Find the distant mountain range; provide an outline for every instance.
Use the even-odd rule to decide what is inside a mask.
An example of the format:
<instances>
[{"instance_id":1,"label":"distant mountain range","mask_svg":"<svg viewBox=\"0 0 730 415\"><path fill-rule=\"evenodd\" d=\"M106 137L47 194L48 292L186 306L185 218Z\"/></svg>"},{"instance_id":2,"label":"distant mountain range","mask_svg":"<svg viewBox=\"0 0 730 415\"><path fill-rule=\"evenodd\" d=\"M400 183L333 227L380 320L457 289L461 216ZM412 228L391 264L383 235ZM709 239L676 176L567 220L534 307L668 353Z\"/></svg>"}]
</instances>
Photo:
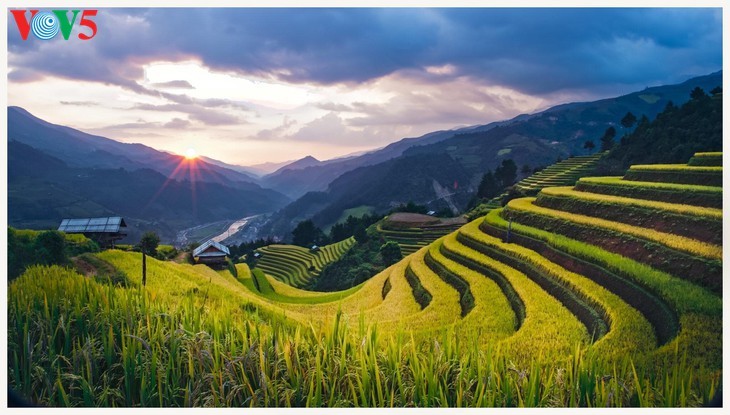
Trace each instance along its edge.
<instances>
[{"instance_id":1,"label":"distant mountain range","mask_svg":"<svg viewBox=\"0 0 730 415\"><path fill-rule=\"evenodd\" d=\"M90 135L74 129L48 123L17 107L8 107L8 218L11 226L41 229L56 228L62 218L122 215L131 226L129 240L135 241L144 229L157 230L166 242L172 240L178 230L203 223L226 219L238 219L249 215L274 211L291 200L276 191L262 188L247 174L199 160L187 160L183 157L155 150L140 144L125 144L103 137Z\"/></svg>"},{"instance_id":2,"label":"distant mountain range","mask_svg":"<svg viewBox=\"0 0 730 415\"><path fill-rule=\"evenodd\" d=\"M385 211L396 204L409 201L426 204L435 210L445 207L463 208L484 173L489 169L493 170L505 159L513 159L520 168L526 165L532 168L552 164L558 159L585 153L583 146L588 139L600 145L600 138L609 126L615 126L620 136L624 133L619 121L628 111L640 118L643 114L652 120L670 101L679 106L689 100L690 91L697 86L708 91L722 84L722 71L694 78L680 84L647 88L643 90L618 97L591 102L563 104L535 114L524 114L510 120L455 130L434 132L418 138L405 139L373 152L341 162L309 167L295 171L285 171L263 178L262 183L292 197L305 191L314 191L303 196L273 216L268 224L262 228L262 234L288 237L291 230L301 220L313 218L319 226L326 227L338 220L346 209L367 206L376 211ZM418 160L441 163L433 169L419 169ZM410 174L416 168L423 176Z\"/></svg>"}]
</instances>

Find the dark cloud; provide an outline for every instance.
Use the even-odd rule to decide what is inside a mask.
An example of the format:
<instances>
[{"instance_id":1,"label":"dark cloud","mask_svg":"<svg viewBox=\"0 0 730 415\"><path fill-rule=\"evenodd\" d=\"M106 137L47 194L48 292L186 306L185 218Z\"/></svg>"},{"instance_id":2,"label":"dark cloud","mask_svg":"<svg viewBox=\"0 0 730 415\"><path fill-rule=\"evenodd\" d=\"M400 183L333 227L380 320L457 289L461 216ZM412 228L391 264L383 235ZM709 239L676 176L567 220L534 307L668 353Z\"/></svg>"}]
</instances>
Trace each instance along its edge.
<instances>
[{"instance_id":1,"label":"dark cloud","mask_svg":"<svg viewBox=\"0 0 730 415\"><path fill-rule=\"evenodd\" d=\"M57 40L43 42L30 38L25 42L20 40L13 21L9 21L10 66L21 71L37 72L114 84L149 93L136 83L142 78L141 64L156 60L199 59L213 69L271 76L295 82L338 83L362 83L403 70L434 80L464 76L486 83L502 85L530 94L544 95L560 91L607 88L675 82L692 75L706 74L722 67L722 9L330 9L102 9L98 15L99 34L91 41ZM454 73L436 77L424 71L425 67L453 64ZM13 76L12 80L24 79L21 73Z\"/></svg>"}]
</instances>

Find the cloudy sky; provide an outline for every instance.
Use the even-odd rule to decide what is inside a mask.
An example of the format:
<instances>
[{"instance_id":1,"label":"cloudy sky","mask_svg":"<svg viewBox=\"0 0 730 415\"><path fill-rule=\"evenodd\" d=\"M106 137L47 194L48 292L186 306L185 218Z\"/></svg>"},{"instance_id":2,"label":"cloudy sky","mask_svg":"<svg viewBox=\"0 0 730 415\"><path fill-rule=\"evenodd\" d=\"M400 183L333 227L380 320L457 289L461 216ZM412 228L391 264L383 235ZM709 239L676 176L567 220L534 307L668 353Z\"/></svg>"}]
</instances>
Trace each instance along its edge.
<instances>
[{"instance_id":1,"label":"cloudy sky","mask_svg":"<svg viewBox=\"0 0 730 415\"><path fill-rule=\"evenodd\" d=\"M309 154L324 159L384 146L403 137L418 136L431 131L502 120L564 102L616 96L649 86L676 82L722 69L722 9L101 9L96 19L98 34L88 42L77 39L78 25L69 39L21 40L13 17L8 12L8 104L21 106L43 119L126 142L138 142L181 154L189 148L224 161L243 165L299 158Z\"/></svg>"}]
</instances>

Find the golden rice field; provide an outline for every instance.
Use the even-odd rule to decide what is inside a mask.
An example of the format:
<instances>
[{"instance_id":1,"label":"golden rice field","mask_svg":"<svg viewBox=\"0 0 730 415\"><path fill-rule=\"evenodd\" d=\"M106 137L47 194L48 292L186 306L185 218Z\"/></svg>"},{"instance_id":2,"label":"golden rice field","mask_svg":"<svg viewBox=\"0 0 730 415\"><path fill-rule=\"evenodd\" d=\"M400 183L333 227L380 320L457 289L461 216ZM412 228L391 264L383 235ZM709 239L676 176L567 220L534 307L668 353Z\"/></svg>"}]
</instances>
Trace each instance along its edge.
<instances>
[{"instance_id":1,"label":"golden rice field","mask_svg":"<svg viewBox=\"0 0 730 415\"><path fill-rule=\"evenodd\" d=\"M35 402L49 406L241 407L682 407L707 405L714 397L722 376L722 210L712 202L722 187L626 178L584 178L574 187L547 188L535 198L517 199L432 242L358 286L338 293L316 293L297 288L310 265L281 279L268 270L236 264L237 275L204 267L148 259L147 287L141 286L139 253L112 250L95 254L126 274L132 283L126 288L101 283L62 267L33 267L8 287L8 385ZM286 265L306 258L298 250L279 262ZM263 258L279 259L273 250Z\"/></svg>"}]
</instances>

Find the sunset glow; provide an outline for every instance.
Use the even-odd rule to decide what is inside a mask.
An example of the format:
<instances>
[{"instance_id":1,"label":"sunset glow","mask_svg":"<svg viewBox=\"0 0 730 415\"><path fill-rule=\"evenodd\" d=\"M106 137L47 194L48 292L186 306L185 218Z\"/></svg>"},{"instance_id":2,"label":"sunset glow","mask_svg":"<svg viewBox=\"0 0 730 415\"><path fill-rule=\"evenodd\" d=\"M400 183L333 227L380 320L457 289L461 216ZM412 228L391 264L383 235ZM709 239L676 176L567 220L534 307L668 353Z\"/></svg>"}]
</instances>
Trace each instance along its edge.
<instances>
[{"instance_id":1,"label":"sunset glow","mask_svg":"<svg viewBox=\"0 0 730 415\"><path fill-rule=\"evenodd\" d=\"M189 148L185 151L185 155L186 159L190 160L195 159L199 156L194 148Z\"/></svg>"}]
</instances>

